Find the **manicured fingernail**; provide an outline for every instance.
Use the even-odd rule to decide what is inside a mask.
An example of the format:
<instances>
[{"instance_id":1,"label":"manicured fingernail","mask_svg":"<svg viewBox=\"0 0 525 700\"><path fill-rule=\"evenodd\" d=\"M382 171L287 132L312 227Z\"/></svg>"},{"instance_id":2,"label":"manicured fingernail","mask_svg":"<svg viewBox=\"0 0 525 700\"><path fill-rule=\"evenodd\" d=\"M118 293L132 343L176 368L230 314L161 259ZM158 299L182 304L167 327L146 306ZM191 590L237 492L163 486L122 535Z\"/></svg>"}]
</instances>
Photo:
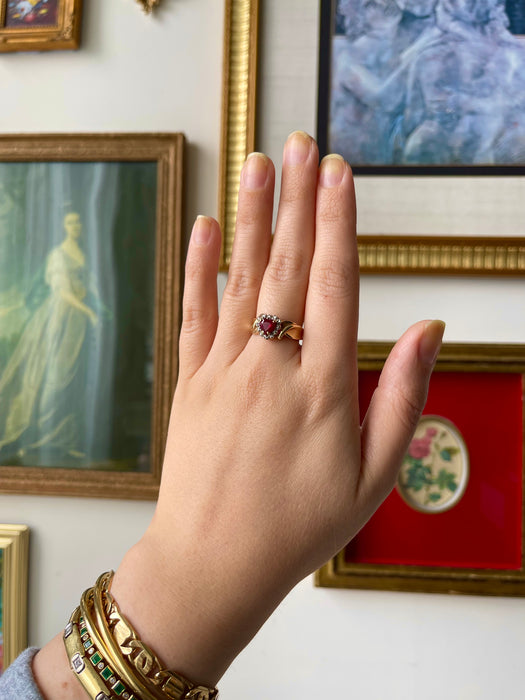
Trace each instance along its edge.
<instances>
[{"instance_id":1,"label":"manicured fingernail","mask_svg":"<svg viewBox=\"0 0 525 700\"><path fill-rule=\"evenodd\" d=\"M292 166L300 165L306 161L310 152L312 140L306 132L302 131L294 131L288 138L285 147L283 160L285 164Z\"/></svg>"},{"instance_id":2,"label":"manicured fingernail","mask_svg":"<svg viewBox=\"0 0 525 700\"><path fill-rule=\"evenodd\" d=\"M327 188L334 187L340 184L343 178L345 171L345 162L343 158L336 154L332 154L325 156L321 162L320 171L320 183L322 186Z\"/></svg>"},{"instance_id":3,"label":"manicured fingernail","mask_svg":"<svg viewBox=\"0 0 525 700\"><path fill-rule=\"evenodd\" d=\"M242 184L249 189L261 189L266 183L268 175L268 170L269 160L264 154L255 152L250 154L249 154L242 170Z\"/></svg>"},{"instance_id":4,"label":"manicured fingernail","mask_svg":"<svg viewBox=\"0 0 525 700\"><path fill-rule=\"evenodd\" d=\"M199 215L195 221L192 233L192 240L195 244L200 245L208 245L211 235L212 222L211 219L205 216Z\"/></svg>"},{"instance_id":5,"label":"manicured fingernail","mask_svg":"<svg viewBox=\"0 0 525 700\"><path fill-rule=\"evenodd\" d=\"M445 323L440 320L434 320L428 322L425 328L420 342L419 353L422 363L428 366L433 366L435 363L441 347L443 335L445 330Z\"/></svg>"}]
</instances>

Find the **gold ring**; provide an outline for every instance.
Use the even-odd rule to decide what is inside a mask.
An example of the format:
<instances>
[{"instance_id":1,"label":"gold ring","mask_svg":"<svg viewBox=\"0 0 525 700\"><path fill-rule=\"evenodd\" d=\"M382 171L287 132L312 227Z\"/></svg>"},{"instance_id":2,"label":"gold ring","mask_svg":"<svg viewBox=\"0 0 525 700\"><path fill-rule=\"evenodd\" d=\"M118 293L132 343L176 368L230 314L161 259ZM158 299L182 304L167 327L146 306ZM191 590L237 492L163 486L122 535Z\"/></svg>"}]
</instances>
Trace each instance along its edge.
<instances>
[{"instance_id":1,"label":"gold ring","mask_svg":"<svg viewBox=\"0 0 525 700\"><path fill-rule=\"evenodd\" d=\"M281 320L278 316L263 313L258 315L253 322L252 328L252 332L259 335L265 339L274 339L281 340L285 337L298 341L303 339L303 327L296 323L289 321Z\"/></svg>"}]
</instances>

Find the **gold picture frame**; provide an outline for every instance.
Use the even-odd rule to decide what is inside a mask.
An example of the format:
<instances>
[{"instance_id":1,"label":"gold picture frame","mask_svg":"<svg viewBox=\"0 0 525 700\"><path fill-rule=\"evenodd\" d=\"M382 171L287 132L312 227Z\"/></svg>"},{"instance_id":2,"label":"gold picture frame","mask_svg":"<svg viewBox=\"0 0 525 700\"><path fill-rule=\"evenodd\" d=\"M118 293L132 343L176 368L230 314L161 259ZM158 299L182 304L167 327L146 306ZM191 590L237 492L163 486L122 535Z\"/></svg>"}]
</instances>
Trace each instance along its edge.
<instances>
[{"instance_id":1,"label":"gold picture frame","mask_svg":"<svg viewBox=\"0 0 525 700\"><path fill-rule=\"evenodd\" d=\"M21 9L15 19L10 19L10 8L7 0L0 0L0 52L29 51L40 51L74 49L79 48L80 40L82 9L82 0L48 0L45 4L38 0L31 0L25 3L20 3ZM46 17L52 17L48 25ZM38 14L46 12L46 15Z\"/></svg>"},{"instance_id":2,"label":"gold picture frame","mask_svg":"<svg viewBox=\"0 0 525 700\"><path fill-rule=\"evenodd\" d=\"M24 525L0 524L0 674L4 671L7 667L27 646L27 603L29 548L29 528Z\"/></svg>"},{"instance_id":3,"label":"gold picture frame","mask_svg":"<svg viewBox=\"0 0 525 700\"><path fill-rule=\"evenodd\" d=\"M463 433L470 454L471 472L465 494L454 507L439 513L412 509L396 489L363 529L346 548L315 573L315 584L324 587L419 592L509 596L525 596L525 346L497 344L444 344L438 359L424 413L434 418L436 414L450 420ZM366 385L366 375L375 383L392 343L359 343L360 392ZM503 432L509 459L499 452L498 429ZM508 519L502 529L492 507L498 499L501 517ZM469 528L457 528L459 521L469 523ZM415 527L418 533L417 543L413 536ZM457 387L451 400L451 387ZM495 478L499 486L493 488Z\"/></svg>"},{"instance_id":4,"label":"gold picture frame","mask_svg":"<svg viewBox=\"0 0 525 700\"><path fill-rule=\"evenodd\" d=\"M119 425L140 422L138 433L145 438L149 456L143 458L138 450L135 461L107 457L105 461L91 462L76 455L71 456L72 464L56 466L43 462L35 466L27 462L22 464L0 466L0 492L152 500L158 496L165 440L178 368L178 332L181 315L181 265L183 167L184 137L181 133L131 134L81 134L13 135L0 137L0 164L4 169L21 164L46 164L52 174L52 166L71 167L62 177L71 179L73 172L81 174L85 182L94 177L92 169L101 164L102 173L116 165L123 174L120 181L113 175L117 194L122 190L128 199L119 199L113 210L113 217L107 226L111 234L106 240L101 232L104 219L93 203L102 196L108 198L107 188L98 184L97 189L78 195L77 200L93 218L85 244L107 245L113 260L119 262L119 251L130 249L130 230L143 231L139 249L130 251L126 258L137 260L135 267L123 267L124 272L111 272L113 262L98 270L100 281L111 275L110 284L119 284L123 292L115 297L119 310L129 289L133 305L123 307L126 314L109 310L106 321L114 334L112 372L120 371L123 396L131 380L119 366L126 362L128 345L118 345L122 333L127 333L137 346L143 349L137 373L141 378L140 401L122 400L120 408L115 408L117 400L100 401L100 389L94 394L92 416L106 405L114 427L118 410L123 412ZM137 303L144 323L133 326L134 333L146 323L153 330L135 335L120 320L138 313ZM133 278L132 274L141 264L150 282ZM147 222L133 223L132 219L145 209L149 211ZM145 172L153 184L147 190L144 182ZM40 175L40 182L45 184L52 176ZM48 239L58 241L57 232L53 230ZM132 176L134 189L124 189ZM11 356L15 355L19 345L11 345ZM61 214L55 214L53 221L62 222ZM29 233L25 227L21 235L28 239ZM97 321L93 333L104 324ZM29 321L19 334L22 339ZM50 246L46 241L43 259ZM98 381L97 387L106 386L106 382ZM108 257L98 253L98 261ZM124 450L126 441L122 437L121 444ZM142 199L135 203L137 192ZM126 239L118 240L126 232Z\"/></svg>"},{"instance_id":5,"label":"gold picture frame","mask_svg":"<svg viewBox=\"0 0 525 700\"><path fill-rule=\"evenodd\" d=\"M238 188L241 168L247 154L256 148L257 84L257 64L260 0L225 0L225 17L222 122L219 185L219 218L223 233L221 269L228 270L234 238ZM508 238L479 236L384 235L379 231L373 235L360 235L358 239L361 272L365 274L446 275L519 276L525 274L525 237Z\"/></svg>"}]
</instances>

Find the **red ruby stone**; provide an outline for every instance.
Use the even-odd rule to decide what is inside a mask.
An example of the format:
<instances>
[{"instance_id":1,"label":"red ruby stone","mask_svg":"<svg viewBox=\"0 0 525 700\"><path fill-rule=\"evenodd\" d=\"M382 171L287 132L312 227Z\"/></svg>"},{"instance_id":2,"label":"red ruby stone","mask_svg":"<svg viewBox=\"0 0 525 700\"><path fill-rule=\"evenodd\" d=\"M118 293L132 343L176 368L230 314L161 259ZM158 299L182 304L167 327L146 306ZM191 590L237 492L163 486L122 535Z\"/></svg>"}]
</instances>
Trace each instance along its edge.
<instances>
[{"instance_id":1,"label":"red ruby stone","mask_svg":"<svg viewBox=\"0 0 525 700\"><path fill-rule=\"evenodd\" d=\"M277 322L275 320L268 318L264 318L260 321L259 326L262 332L266 335L271 335L275 330L277 326Z\"/></svg>"}]
</instances>

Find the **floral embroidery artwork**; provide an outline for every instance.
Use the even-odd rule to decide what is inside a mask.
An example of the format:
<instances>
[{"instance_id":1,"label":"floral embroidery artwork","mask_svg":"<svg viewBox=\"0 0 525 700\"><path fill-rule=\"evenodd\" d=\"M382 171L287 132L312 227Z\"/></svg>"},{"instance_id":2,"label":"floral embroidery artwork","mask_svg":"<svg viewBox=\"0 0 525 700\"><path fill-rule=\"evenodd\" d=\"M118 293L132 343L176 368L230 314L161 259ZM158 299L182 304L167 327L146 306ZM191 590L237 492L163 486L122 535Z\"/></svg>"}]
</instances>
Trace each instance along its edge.
<instances>
[{"instance_id":1,"label":"floral embroidery artwork","mask_svg":"<svg viewBox=\"0 0 525 700\"><path fill-rule=\"evenodd\" d=\"M398 491L408 505L420 511L431 513L441 512L454 506L463 496L468 482L469 464L467 448L459 430L447 419L437 416L422 416L404 459L398 479Z\"/></svg>"}]
</instances>

